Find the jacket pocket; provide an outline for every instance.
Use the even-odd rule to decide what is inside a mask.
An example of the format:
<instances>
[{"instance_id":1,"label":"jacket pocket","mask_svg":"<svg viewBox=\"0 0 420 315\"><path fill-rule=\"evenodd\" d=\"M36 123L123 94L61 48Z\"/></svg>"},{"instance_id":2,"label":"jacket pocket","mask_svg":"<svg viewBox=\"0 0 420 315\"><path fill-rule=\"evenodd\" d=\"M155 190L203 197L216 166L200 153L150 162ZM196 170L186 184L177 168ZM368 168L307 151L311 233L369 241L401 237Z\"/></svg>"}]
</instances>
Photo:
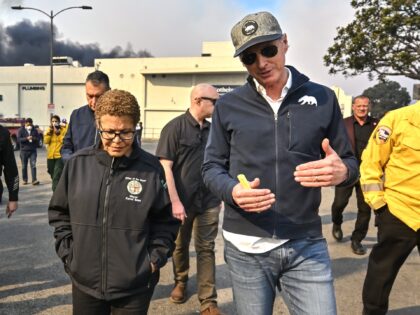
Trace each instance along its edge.
<instances>
[{"instance_id":1,"label":"jacket pocket","mask_svg":"<svg viewBox=\"0 0 420 315\"><path fill-rule=\"evenodd\" d=\"M199 138L196 138L192 137L190 138L181 138L179 141L180 146L179 150L190 150L199 146L200 146L201 142Z\"/></svg>"},{"instance_id":2,"label":"jacket pocket","mask_svg":"<svg viewBox=\"0 0 420 315\"><path fill-rule=\"evenodd\" d=\"M303 106L291 106L287 113L288 131L289 137L288 150L291 151L296 152L315 157L318 157L320 153L320 148L323 137L323 129L322 122L317 116L315 107Z\"/></svg>"},{"instance_id":3,"label":"jacket pocket","mask_svg":"<svg viewBox=\"0 0 420 315\"><path fill-rule=\"evenodd\" d=\"M402 140L402 143L404 147L406 147L411 150L420 151L420 140L419 142L420 136L420 132L416 135L418 136L412 135L405 136Z\"/></svg>"},{"instance_id":4,"label":"jacket pocket","mask_svg":"<svg viewBox=\"0 0 420 315\"><path fill-rule=\"evenodd\" d=\"M148 234L143 232L130 230L112 229L108 241L107 278L108 276L107 288L109 293L116 292L135 290L142 288L146 288L150 285L151 273L150 257L147 250L148 244Z\"/></svg>"},{"instance_id":5,"label":"jacket pocket","mask_svg":"<svg viewBox=\"0 0 420 315\"><path fill-rule=\"evenodd\" d=\"M401 153L400 151L401 159L405 160L406 165L415 165L418 163L418 159L420 155L420 131L415 133L415 130L412 134L408 134L403 137L401 141Z\"/></svg>"}]
</instances>

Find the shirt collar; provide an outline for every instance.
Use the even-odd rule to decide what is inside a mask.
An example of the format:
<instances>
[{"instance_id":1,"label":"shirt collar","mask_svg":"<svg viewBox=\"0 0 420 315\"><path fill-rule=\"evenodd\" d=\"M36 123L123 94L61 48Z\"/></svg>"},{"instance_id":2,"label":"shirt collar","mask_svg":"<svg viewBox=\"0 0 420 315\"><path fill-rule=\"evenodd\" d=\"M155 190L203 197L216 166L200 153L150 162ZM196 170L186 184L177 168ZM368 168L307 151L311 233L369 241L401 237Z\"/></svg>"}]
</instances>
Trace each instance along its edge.
<instances>
[{"instance_id":1,"label":"shirt collar","mask_svg":"<svg viewBox=\"0 0 420 315\"><path fill-rule=\"evenodd\" d=\"M200 127L200 125L192 115L189 110L190 109L187 109L186 114L187 120L195 127L201 128ZM204 119L202 128L208 128L210 124L206 119Z\"/></svg>"},{"instance_id":2,"label":"shirt collar","mask_svg":"<svg viewBox=\"0 0 420 315\"><path fill-rule=\"evenodd\" d=\"M253 78L256 88L259 94L261 94L267 101L267 99L271 101L272 102L282 102L282 101L287 94L292 85L292 74L290 70L286 67L285 68L288 72L288 78L286 83L282 90L280 98L276 100L273 100L267 95L266 90L255 78Z\"/></svg>"}]
</instances>

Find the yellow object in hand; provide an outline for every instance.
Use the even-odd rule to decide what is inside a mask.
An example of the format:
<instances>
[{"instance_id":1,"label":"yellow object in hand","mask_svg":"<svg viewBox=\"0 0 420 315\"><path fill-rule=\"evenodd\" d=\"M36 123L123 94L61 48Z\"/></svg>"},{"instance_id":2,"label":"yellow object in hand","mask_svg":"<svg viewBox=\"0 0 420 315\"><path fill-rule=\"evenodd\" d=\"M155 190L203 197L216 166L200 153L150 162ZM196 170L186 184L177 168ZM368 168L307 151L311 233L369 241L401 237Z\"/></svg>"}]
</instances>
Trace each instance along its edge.
<instances>
[{"instance_id":1,"label":"yellow object in hand","mask_svg":"<svg viewBox=\"0 0 420 315\"><path fill-rule=\"evenodd\" d=\"M243 188L247 189L251 189L250 183L249 182L244 174L239 174L238 176L237 174L237 179L238 179Z\"/></svg>"}]
</instances>

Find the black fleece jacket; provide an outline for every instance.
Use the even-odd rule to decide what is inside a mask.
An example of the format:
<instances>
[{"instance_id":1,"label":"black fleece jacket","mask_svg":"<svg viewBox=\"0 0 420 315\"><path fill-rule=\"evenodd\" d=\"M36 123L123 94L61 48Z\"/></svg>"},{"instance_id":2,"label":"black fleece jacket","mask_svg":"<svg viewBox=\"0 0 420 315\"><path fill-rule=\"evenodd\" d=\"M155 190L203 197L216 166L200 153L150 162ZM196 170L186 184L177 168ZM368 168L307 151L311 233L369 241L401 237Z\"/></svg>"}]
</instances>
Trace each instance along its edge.
<instances>
[{"instance_id":1,"label":"black fleece jacket","mask_svg":"<svg viewBox=\"0 0 420 315\"><path fill-rule=\"evenodd\" d=\"M19 179L18 170L15 158L14 153L13 147L10 138L10 134L8 130L2 126L0 126L0 177L4 173L5 182L8 189L9 195L9 201L18 201L19 183ZM2 199L3 190L3 186L0 180L0 203Z\"/></svg>"},{"instance_id":2,"label":"black fleece jacket","mask_svg":"<svg viewBox=\"0 0 420 315\"><path fill-rule=\"evenodd\" d=\"M305 76L292 67L288 67L292 74L292 85L284 99L278 113L274 113L267 102L256 90L253 80L250 76L246 84L221 97L217 103L212 119L210 134L206 149L202 170L204 182L214 194L225 201L223 229L230 232L253 236L286 239L295 239L309 237L318 237L322 235L321 222L318 212L321 199L321 189L304 187L294 180L294 172L297 165L323 158L321 143L324 138L329 138L331 146L341 158L348 168L348 179L339 185L350 185L358 179L358 164L352 152L336 97L333 91L326 87L312 82ZM232 196L233 187L238 183L236 176L241 173L245 174L248 179L252 180L257 177L261 179L261 188L269 188L276 196L276 202L269 210L258 213L247 212L235 205Z\"/></svg>"},{"instance_id":3,"label":"black fleece jacket","mask_svg":"<svg viewBox=\"0 0 420 315\"><path fill-rule=\"evenodd\" d=\"M73 282L82 291L97 298L109 300L140 293L148 288L152 277L150 263L154 263L160 268L166 263L173 250L179 222L172 217L172 211L163 170L157 158L135 145L130 157L112 158L104 150L92 147L81 150L71 157L66 164L59 182L50 202L48 210L50 224L55 228L56 250Z\"/></svg>"}]
</instances>

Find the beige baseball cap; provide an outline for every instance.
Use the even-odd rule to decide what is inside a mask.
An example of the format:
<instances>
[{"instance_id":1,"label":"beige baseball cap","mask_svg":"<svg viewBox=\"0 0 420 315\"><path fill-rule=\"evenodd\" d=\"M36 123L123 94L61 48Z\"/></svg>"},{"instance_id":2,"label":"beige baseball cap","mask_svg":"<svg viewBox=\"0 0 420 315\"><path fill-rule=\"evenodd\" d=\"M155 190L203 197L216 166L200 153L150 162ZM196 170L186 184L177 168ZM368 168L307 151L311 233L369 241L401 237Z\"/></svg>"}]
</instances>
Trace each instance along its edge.
<instances>
[{"instance_id":1,"label":"beige baseball cap","mask_svg":"<svg viewBox=\"0 0 420 315\"><path fill-rule=\"evenodd\" d=\"M258 12L246 16L232 28L231 33L232 42L235 48L235 52L234 57L240 55L243 51L252 46L260 43L274 40L282 37L283 33L277 20L270 12Z\"/></svg>"}]
</instances>

